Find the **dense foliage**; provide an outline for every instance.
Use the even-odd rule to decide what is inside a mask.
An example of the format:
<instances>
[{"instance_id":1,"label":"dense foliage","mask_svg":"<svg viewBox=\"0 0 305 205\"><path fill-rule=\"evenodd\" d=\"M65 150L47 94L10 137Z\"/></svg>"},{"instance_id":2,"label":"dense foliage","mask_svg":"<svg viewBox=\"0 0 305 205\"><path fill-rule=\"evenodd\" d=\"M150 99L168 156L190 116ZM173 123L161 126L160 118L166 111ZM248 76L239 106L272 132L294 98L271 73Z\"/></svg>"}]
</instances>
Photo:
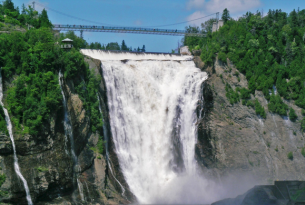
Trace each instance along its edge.
<instances>
[{"instance_id":1,"label":"dense foliage","mask_svg":"<svg viewBox=\"0 0 305 205\"><path fill-rule=\"evenodd\" d=\"M6 124L4 111L2 106L0 104L0 132L5 133L7 136L8 134L7 126Z\"/></svg>"},{"instance_id":2,"label":"dense foliage","mask_svg":"<svg viewBox=\"0 0 305 205\"><path fill-rule=\"evenodd\" d=\"M6 175L4 174L0 174L0 187L1 187L3 183L4 183L6 179Z\"/></svg>"},{"instance_id":3,"label":"dense foliage","mask_svg":"<svg viewBox=\"0 0 305 205\"><path fill-rule=\"evenodd\" d=\"M24 5L22 5L21 14L18 7L15 8L14 4L13 4L12 0L7 0L3 1L3 4L0 4L0 22L3 22L21 26L26 28L28 26L36 28L45 27L51 27L52 25L48 18L47 12L44 8L40 15L37 11L35 11L30 5L27 9Z\"/></svg>"},{"instance_id":4,"label":"dense foliage","mask_svg":"<svg viewBox=\"0 0 305 205\"><path fill-rule=\"evenodd\" d=\"M192 49L198 46L201 50L201 59L207 64L212 64L218 53L218 58L225 63L227 58L231 60L236 66L239 71L245 75L249 83L248 88L249 92L254 94L255 90L262 91L269 102L268 108L270 112L277 113L281 115L288 115L289 108L282 100L294 100L296 105L305 109L305 26L305 10L299 11L292 11L289 15L281 10L269 10L268 15L263 17L259 11L255 14L249 12L245 15L237 20L230 18L229 11L226 9L222 17L225 23L218 31L213 33L209 32L206 38L192 37L186 37L183 42ZM227 89L229 101L234 103L239 101L237 95L233 95L236 90ZM295 120L295 113L291 110L290 114L293 120ZM269 95L276 89L278 93ZM199 28L192 28L200 32Z\"/></svg>"},{"instance_id":5,"label":"dense foliage","mask_svg":"<svg viewBox=\"0 0 305 205\"><path fill-rule=\"evenodd\" d=\"M73 80L76 90L84 102L84 105L91 120L91 128L93 132L101 132L102 122L102 118L98 108L98 101L96 96L98 84L98 80L91 74L82 54L77 50L87 45L85 41L77 36L72 32L68 32L55 37L51 28L52 26L44 9L40 15L31 8L23 8L20 15L19 9L15 8L11 0L6 0L0 7L0 15L3 19L3 12L9 15L5 18L11 18L15 21L10 22L27 28L26 24L29 24L30 29L25 32L15 32L13 31L9 34L5 33L0 35L0 65L3 78L12 81L12 85L7 90L6 104L10 113L12 114L11 119L17 132L34 135L42 134L54 114L62 108L62 97L58 80L58 74L60 70L64 73L64 78ZM59 42L64 38L70 38L74 40L74 48L67 52L60 48ZM0 131L6 131L3 110L0 108Z\"/></svg>"}]
</instances>

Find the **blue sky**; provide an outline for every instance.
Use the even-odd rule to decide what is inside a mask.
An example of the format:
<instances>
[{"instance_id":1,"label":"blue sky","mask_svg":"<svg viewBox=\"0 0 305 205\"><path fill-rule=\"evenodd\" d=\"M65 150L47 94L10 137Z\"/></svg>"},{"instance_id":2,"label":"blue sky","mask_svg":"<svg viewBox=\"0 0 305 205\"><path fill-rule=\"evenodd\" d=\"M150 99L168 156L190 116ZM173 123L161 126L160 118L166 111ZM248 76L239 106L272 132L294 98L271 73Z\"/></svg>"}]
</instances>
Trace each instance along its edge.
<instances>
[{"instance_id":1,"label":"blue sky","mask_svg":"<svg viewBox=\"0 0 305 205\"><path fill-rule=\"evenodd\" d=\"M122 26L150 26L154 28L158 25L177 23L198 18L217 12L222 12L224 8L228 8L232 17L237 18L248 11L254 12L263 9L265 15L269 9L281 9L286 12L290 12L294 9L305 9L305 0L36 0L35 9L41 11L43 7L47 7L49 18L53 23L66 24L94 25L94 24L65 16L48 9L50 8L69 15L88 20L108 24ZM182 37L140 34L128 34L84 32L84 39L88 42L98 42L106 44L110 42L117 42L121 44L122 40L125 40L127 46L138 47L146 46L146 51L157 52L169 52L177 47ZM198 25L208 19L204 19L200 21L193 21L189 23L180 24L175 26L169 26L164 28L184 29L188 25ZM20 7L23 3L26 5L31 4L32 0L13 0L15 5ZM76 32L78 36L80 32Z\"/></svg>"}]
</instances>

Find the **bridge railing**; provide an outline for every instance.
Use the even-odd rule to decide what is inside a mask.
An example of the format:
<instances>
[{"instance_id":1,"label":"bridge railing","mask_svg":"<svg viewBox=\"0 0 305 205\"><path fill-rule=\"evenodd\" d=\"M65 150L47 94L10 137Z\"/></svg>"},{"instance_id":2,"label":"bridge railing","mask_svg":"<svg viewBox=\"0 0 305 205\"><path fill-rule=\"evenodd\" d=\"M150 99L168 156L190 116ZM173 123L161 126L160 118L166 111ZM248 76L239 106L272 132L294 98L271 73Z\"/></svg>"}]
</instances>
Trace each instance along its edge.
<instances>
[{"instance_id":1,"label":"bridge railing","mask_svg":"<svg viewBox=\"0 0 305 205\"><path fill-rule=\"evenodd\" d=\"M185 34L202 35L206 35L202 33L195 33L189 32L185 30L171 29L165 29L151 28L131 27L118 27L104 26L84 25L69 25L57 24L53 24L53 28L56 30L102 30L124 31L139 31L153 33L153 32L158 33L170 33Z\"/></svg>"}]
</instances>

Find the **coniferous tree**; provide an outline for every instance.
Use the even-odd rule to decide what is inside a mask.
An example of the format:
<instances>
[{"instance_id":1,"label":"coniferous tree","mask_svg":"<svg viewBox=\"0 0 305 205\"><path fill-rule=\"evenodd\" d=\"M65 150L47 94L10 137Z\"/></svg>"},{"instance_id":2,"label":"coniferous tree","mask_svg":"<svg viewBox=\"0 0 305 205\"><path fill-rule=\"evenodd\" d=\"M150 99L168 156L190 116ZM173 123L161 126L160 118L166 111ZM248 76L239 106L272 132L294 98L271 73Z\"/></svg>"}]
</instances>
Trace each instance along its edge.
<instances>
[{"instance_id":1,"label":"coniferous tree","mask_svg":"<svg viewBox=\"0 0 305 205\"><path fill-rule=\"evenodd\" d=\"M143 52L147 51L145 50L145 46L144 44L141 50Z\"/></svg>"},{"instance_id":2,"label":"coniferous tree","mask_svg":"<svg viewBox=\"0 0 305 205\"><path fill-rule=\"evenodd\" d=\"M230 18L229 10L226 8L223 10L222 19L224 22L225 24Z\"/></svg>"},{"instance_id":3,"label":"coniferous tree","mask_svg":"<svg viewBox=\"0 0 305 205\"><path fill-rule=\"evenodd\" d=\"M108 43L106 47L106 50L120 50L120 47L118 43L116 42L110 42L112 43Z\"/></svg>"},{"instance_id":4,"label":"coniferous tree","mask_svg":"<svg viewBox=\"0 0 305 205\"><path fill-rule=\"evenodd\" d=\"M26 14L26 8L24 4L22 4L22 9L21 14L24 15Z\"/></svg>"},{"instance_id":5,"label":"coniferous tree","mask_svg":"<svg viewBox=\"0 0 305 205\"><path fill-rule=\"evenodd\" d=\"M121 46L121 50L126 51L128 51L129 50L124 40L123 39Z\"/></svg>"},{"instance_id":6,"label":"coniferous tree","mask_svg":"<svg viewBox=\"0 0 305 205\"><path fill-rule=\"evenodd\" d=\"M7 9L11 11L15 11L15 8L13 3L12 0L6 0L3 2L3 6L4 10Z\"/></svg>"},{"instance_id":7,"label":"coniferous tree","mask_svg":"<svg viewBox=\"0 0 305 205\"><path fill-rule=\"evenodd\" d=\"M298 26L298 19L297 14L295 10L295 9L290 13L289 17L291 22L291 27L293 28Z\"/></svg>"},{"instance_id":8,"label":"coniferous tree","mask_svg":"<svg viewBox=\"0 0 305 205\"><path fill-rule=\"evenodd\" d=\"M45 9L43 9L39 17L39 26L41 27L45 27L50 28L52 27L52 23L50 22L48 17L47 12Z\"/></svg>"}]
</instances>

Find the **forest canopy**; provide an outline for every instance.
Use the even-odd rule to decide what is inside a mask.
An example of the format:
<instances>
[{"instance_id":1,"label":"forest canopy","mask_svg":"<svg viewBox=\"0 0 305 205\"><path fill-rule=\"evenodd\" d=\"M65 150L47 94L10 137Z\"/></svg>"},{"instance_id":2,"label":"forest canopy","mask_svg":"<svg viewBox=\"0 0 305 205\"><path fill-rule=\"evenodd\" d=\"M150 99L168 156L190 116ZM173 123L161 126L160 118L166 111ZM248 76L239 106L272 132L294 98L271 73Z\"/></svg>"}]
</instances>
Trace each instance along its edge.
<instances>
[{"instance_id":1,"label":"forest canopy","mask_svg":"<svg viewBox=\"0 0 305 205\"><path fill-rule=\"evenodd\" d=\"M77 92L83 101L88 115L91 121L90 125L93 132L101 132L102 128L103 120L98 108L98 100L96 96L98 85L98 79L90 73L88 66L85 62L83 56L78 49L89 44L82 39L76 36L73 32L67 32L56 36L52 30L52 25L48 18L47 12L44 9L40 14L29 6L27 9L23 4L21 14L19 8L14 6L11 0L7 0L0 4L0 20L6 25L17 25L24 30L10 30L10 33L0 33L0 66L3 79L11 84L7 89L5 103L11 116L11 120L17 133L35 135L44 135L47 128L53 115L62 108L62 95L60 89L58 78L59 70L64 74L64 78L73 80ZM64 38L73 38L75 46L68 52L61 49L59 42ZM0 131L7 132L5 127L4 115L0 112ZM74 80L79 78L81 74L82 80Z\"/></svg>"},{"instance_id":2,"label":"forest canopy","mask_svg":"<svg viewBox=\"0 0 305 205\"><path fill-rule=\"evenodd\" d=\"M217 32L212 33L210 29L205 28L212 23L203 23L203 29L208 32L206 38L198 37L185 37L184 42L191 50L197 48L201 50L201 58L207 66L213 64L216 57L225 63L227 58L232 61L238 70L245 75L248 81L248 91L253 94L257 90L262 91L269 102L269 111L283 115L288 115L288 108L282 100L294 100L295 104L304 109L305 107L305 17L305 10L294 10L288 14L280 10L270 10L266 16L262 16L260 12L254 13L248 12L242 17L236 20L230 17L229 11L226 8L222 16L225 23ZM237 96L232 89L228 89L228 96ZM229 101L233 103L239 102L239 98L235 97ZM292 118L295 119L295 115L294 111L290 110ZM202 32L198 27L194 27L198 32Z\"/></svg>"}]
</instances>

